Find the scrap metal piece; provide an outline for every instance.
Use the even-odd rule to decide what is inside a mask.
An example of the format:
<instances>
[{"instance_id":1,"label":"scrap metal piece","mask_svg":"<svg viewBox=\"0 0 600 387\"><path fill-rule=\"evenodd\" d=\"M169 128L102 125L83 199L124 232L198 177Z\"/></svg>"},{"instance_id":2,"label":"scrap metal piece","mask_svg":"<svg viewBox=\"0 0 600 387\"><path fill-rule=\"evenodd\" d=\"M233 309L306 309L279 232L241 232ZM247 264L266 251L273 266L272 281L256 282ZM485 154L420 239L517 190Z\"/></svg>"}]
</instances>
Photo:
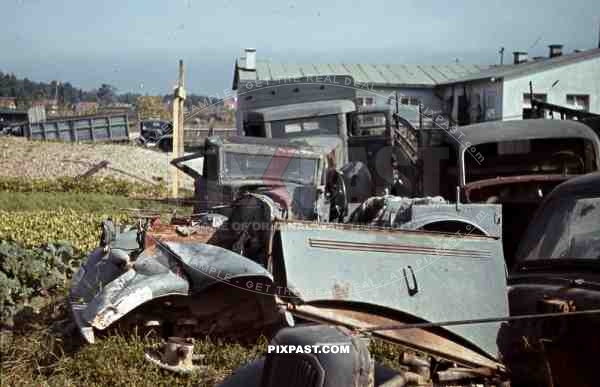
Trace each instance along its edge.
<instances>
[{"instance_id":1,"label":"scrap metal piece","mask_svg":"<svg viewBox=\"0 0 600 387\"><path fill-rule=\"evenodd\" d=\"M403 373L394 377L388 381L381 385L381 387L403 387L409 385L424 385L427 383L427 379L418 374L410 372L403 372Z\"/></svg>"},{"instance_id":2,"label":"scrap metal piece","mask_svg":"<svg viewBox=\"0 0 600 387\"><path fill-rule=\"evenodd\" d=\"M504 367L498 360L493 360L477 351L455 342L450 339L423 329L411 328L413 329L381 331L373 332L373 336L379 337L388 341L396 343L420 352L424 352L468 367L486 367L494 370L501 374L504 373ZM305 305L297 305L293 312L295 316L314 322L340 325L348 327L364 332L369 330L369 328L386 325L392 323L398 324L398 318L381 316L372 313L356 311L343 308L336 304L330 307Z\"/></svg>"},{"instance_id":3,"label":"scrap metal piece","mask_svg":"<svg viewBox=\"0 0 600 387\"><path fill-rule=\"evenodd\" d=\"M167 343L162 346L163 353L153 350L147 350L144 354L144 358L148 361L166 370L183 374L189 374L207 368L204 366L195 365L193 362L195 358L194 353L194 342L191 338L169 337Z\"/></svg>"},{"instance_id":4,"label":"scrap metal piece","mask_svg":"<svg viewBox=\"0 0 600 387\"><path fill-rule=\"evenodd\" d=\"M84 173L76 177L78 179L90 177L97 173L98 172L102 169L107 167L110 165L109 161L105 160L104 160L94 165Z\"/></svg>"},{"instance_id":5,"label":"scrap metal piece","mask_svg":"<svg viewBox=\"0 0 600 387\"><path fill-rule=\"evenodd\" d=\"M490 369L486 368L451 368L443 371L439 371L436 373L437 381L442 382L449 382L465 380L473 379L478 378L489 378L494 376Z\"/></svg>"},{"instance_id":6,"label":"scrap metal piece","mask_svg":"<svg viewBox=\"0 0 600 387\"><path fill-rule=\"evenodd\" d=\"M538 301L538 311L542 313L552 313L561 312L566 313L573 312L577 309L573 300L569 300L554 298L547 298Z\"/></svg>"}]
</instances>

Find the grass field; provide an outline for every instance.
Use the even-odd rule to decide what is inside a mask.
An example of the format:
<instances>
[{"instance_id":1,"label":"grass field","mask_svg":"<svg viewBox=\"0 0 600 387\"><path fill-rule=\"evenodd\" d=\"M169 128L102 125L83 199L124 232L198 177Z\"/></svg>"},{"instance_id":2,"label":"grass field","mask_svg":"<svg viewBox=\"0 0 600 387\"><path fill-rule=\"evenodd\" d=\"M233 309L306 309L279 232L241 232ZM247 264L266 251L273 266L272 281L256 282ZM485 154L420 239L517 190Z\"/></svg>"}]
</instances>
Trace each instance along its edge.
<instances>
[{"instance_id":1,"label":"grass field","mask_svg":"<svg viewBox=\"0 0 600 387\"><path fill-rule=\"evenodd\" d=\"M160 370L143 360L144 348L156 343L152 340L133 335L109 337L92 346L81 346L75 330L66 329L70 321L65 305L66 286L44 291L44 304L39 312L29 301L18 307L19 312L14 318L14 326L0 332L1 386L190 386L212 386L235 369L261 353L266 342L246 347L233 343L214 342L207 338L197 343L197 352L205 355L206 372L191 376L180 376ZM98 243L100 221L110 216L123 222L134 220L137 213L126 209L150 210L166 214L176 210L180 214L190 213L190 208L175 207L151 200L139 199L139 192L156 193L156 188L141 189L137 184L106 181L89 181L81 182L65 179L61 182L46 180L28 181L3 179L0 184L4 190L0 192L0 240L11 240L25 248L35 248L56 240L70 241L81 255ZM8 260L0 254L0 266L4 267ZM9 306L2 304L0 310ZM105 193L94 193L96 189Z\"/></svg>"},{"instance_id":2,"label":"grass field","mask_svg":"<svg viewBox=\"0 0 600 387\"><path fill-rule=\"evenodd\" d=\"M144 349L157 343L153 339L132 334L105 337L93 345L83 345L70 320L64 298L68 284L67 280L64 285L48 289L33 289L34 295L11 297L21 300L21 305L0 305L0 312L8 307L19 311L14 317L12 327L0 332L1 387L25 386L89 386L142 387L149 386L213 386L237 368L264 353L267 342L264 338L252 345L219 342L206 338L197 342L195 347L196 353L206 355L202 362L206 369L192 376L182 376L159 369L144 360ZM22 247L26 253L51 241L69 241L81 256L98 244L100 233L99 222L109 216L123 222L134 220L136 213L122 209L136 208L168 213L176 209L179 214L189 213L189 209L139 199L139 193L160 192L154 188L117 182L95 181L78 182L74 180L54 181L0 180L0 242L10 240ZM376 358L389 365L397 364L399 352L392 346L376 342L372 346L372 352ZM0 268L4 269L10 260L0 249ZM10 289L0 289L0 295L11 299ZM0 272L0 276L12 282L10 271ZM43 305L32 305L34 300L43 300ZM31 277L25 266L25 277Z\"/></svg>"}]
</instances>

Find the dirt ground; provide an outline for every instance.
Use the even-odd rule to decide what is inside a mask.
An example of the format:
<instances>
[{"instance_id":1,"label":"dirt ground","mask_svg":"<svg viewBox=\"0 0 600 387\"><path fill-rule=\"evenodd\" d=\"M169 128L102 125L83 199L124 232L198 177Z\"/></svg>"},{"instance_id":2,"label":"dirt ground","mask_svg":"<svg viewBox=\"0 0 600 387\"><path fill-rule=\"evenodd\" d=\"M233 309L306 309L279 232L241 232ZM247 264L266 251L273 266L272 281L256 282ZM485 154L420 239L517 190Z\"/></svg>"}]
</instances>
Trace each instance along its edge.
<instances>
[{"instance_id":1,"label":"dirt ground","mask_svg":"<svg viewBox=\"0 0 600 387\"><path fill-rule=\"evenodd\" d=\"M39 178L51 178L63 176L75 176L83 174L96 164L105 160L109 162L109 166L98 172L95 176L107 176L134 181L143 181L158 183L171 181L170 162L170 154L143 148L138 146L126 144L79 144L38 141L30 141L24 138L8 137L0 137L0 176ZM193 189L193 179L183 174L183 187Z\"/></svg>"}]
</instances>

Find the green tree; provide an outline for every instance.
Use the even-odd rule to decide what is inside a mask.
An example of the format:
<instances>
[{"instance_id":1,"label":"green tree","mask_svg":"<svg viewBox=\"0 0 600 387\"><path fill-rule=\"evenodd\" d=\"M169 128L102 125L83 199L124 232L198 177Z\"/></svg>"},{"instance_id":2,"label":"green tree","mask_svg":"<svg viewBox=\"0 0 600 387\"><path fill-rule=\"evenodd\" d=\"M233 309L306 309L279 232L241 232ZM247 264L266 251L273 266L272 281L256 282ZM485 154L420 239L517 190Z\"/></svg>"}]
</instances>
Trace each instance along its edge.
<instances>
[{"instance_id":1,"label":"green tree","mask_svg":"<svg viewBox=\"0 0 600 387\"><path fill-rule=\"evenodd\" d=\"M167 120L171 120L171 113L165 109L160 96L141 96L137 98L136 105L136 111L140 119L145 119L158 118Z\"/></svg>"},{"instance_id":2,"label":"green tree","mask_svg":"<svg viewBox=\"0 0 600 387\"><path fill-rule=\"evenodd\" d=\"M116 93L117 89L115 87L108 84L102 84L100 88L98 89L97 93L97 97L99 104L105 106L109 104L113 103L117 100Z\"/></svg>"}]
</instances>

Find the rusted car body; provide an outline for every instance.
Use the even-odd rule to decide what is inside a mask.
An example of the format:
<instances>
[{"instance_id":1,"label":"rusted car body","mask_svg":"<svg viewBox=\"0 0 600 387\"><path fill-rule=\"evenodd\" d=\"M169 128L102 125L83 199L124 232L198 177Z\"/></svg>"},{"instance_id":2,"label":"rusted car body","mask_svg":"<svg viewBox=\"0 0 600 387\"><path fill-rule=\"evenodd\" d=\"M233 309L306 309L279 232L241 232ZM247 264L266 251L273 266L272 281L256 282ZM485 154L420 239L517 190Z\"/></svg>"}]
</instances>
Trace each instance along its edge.
<instances>
[{"instance_id":1,"label":"rusted car body","mask_svg":"<svg viewBox=\"0 0 600 387\"><path fill-rule=\"evenodd\" d=\"M376 228L372 227L283 220L276 217L274 202L265 196L250 194L240 199L247 217L215 227L205 226L187 237L178 234L174 225L154 225L146 229L132 230L106 238L111 242L95 251L74 279L69 299L77 324L88 341L94 341L94 331L101 331L113 325L135 323L140 326L152 325L171 334L190 336L208 334L249 339L291 324L291 316L299 321L312 321L358 329L387 324L458 319L463 317L486 318L508 313L504 261L500 239L492 237ZM494 323L469 328L457 326L432 330L414 329L376 332L376 336L426 355L450 368L455 364L468 369L485 369L488 376L495 378L503 375L504 369L498 359L496 339L500 324ZM476 373L469 376L478 380L482 376ZM239 243L240 238L253 243Z\"/></svg>"},{"instance_id":2,"label":"rusted car body","mask_svg":"<svg viewBox=\"0 0 600 387\"><path fill-rule=\"evenodd\" d=\"M519 246L514 267L510 274L508 291L511 315L554 312L569 312L600 308L600 173L594 173L572 179L556 187L545 199L529 226ZM505 342L503 346L504 357L513 370L515 381L519 385L590 386L598 384L595 362L600 356L600 340L597 334L600 324L598 316L565 317L557 321L513 322L504 331Z\"/></svg>"},{"instance_id":3,"label":"rusted car body","mask_svg":"<svg viewBox=\"0 0 600 387\"><path fill-rule=\"evenodd\" d=\"M215 242L223 237L215 228L207 227L185 238L176 232L176 226L156 224L146 231L133 229L112 234L91 254L72 280L69 298L75 322L86 341L94 343L94 329L103 330L117 322L123 327L138 326L156 326L167 335L174 329L182 330L189 327L218 335L227 333L231 338L241 338L254 329L259 331L278 319L273 297L263 297L250 292L236 291L236 287L228 284L244 283L245 279L268 284L272 282L272 275L259 264L231 251L218 246ZM228 285L223 289L222 278L227 278Z\"/></svg>"},{"instance_id":4,"label":"rusted car body","mask_svg":"<svg viewBox=\"0 0 600 387\"><path fill-rule=\"evenodd\" d=\"M456 177L462 195L456 199L470 203L502 203L503 221L504 254L511 266L517 244L523 233L528 221L533 215L540 202L554 187L572 177L600 170L600 140L594 131L585 125L575 121L561 120L531 119L527 120L487 122L458 128L453 132L448 132L448 143L456 149L450 164L458 167L449 169L446 184L441 193L447 198L454 197L455 188L452 184L452 174Z\"/></svg>"},{"instance_id":5,"label":"rusted car body","mask_svg":"<svg viewBox=\"0 0 600 387\"><path fill-rule=\"evenodd\" d=\"M311 321L359 330L383 324L495 317L509 313L506 292L506 271L500 236L501 225L500 208L497 204L458 205L436 200L412 200L390 196L372 198L358 207L350 223L332 222L329 216L321 216L330 175L325 167L331 161L330 148L321 149L303 144L260 142L245 137L226 141L210 139L218 159L217 187L237 188L221 205L199 216L165 225L154 222L121 231L105 222L101 246L93 252L74 278L69 297L76 324L87 341L94 342L95 333L113 327L152 327L165 335L198 336L209 334L238 339L251 339L260 334L271 334L298 321ZM473 327L455 326L430 330L418 329L379 331L373 335L407 348L443 365L429 368L425 380L437 378L438 371L448 371L460 380L496 380L504 377L504 368L499 361L496 339L501 324L491 323ZM177 166L197 179L208 171L197 155L176 160ZM464 221L465 232L430 232L427 226ZM226 153L231 150L241 156L228 163ZM310 160L311 166L300 162L293 167L290 160L299 155L298 161ZM231 173L241 166L256 174ZM278 167L277 174L264 173L273 163ZM257 158L262 168L252 168ZM281 148L294 150L281 153Z\"/></svg>"}]
</instances>

